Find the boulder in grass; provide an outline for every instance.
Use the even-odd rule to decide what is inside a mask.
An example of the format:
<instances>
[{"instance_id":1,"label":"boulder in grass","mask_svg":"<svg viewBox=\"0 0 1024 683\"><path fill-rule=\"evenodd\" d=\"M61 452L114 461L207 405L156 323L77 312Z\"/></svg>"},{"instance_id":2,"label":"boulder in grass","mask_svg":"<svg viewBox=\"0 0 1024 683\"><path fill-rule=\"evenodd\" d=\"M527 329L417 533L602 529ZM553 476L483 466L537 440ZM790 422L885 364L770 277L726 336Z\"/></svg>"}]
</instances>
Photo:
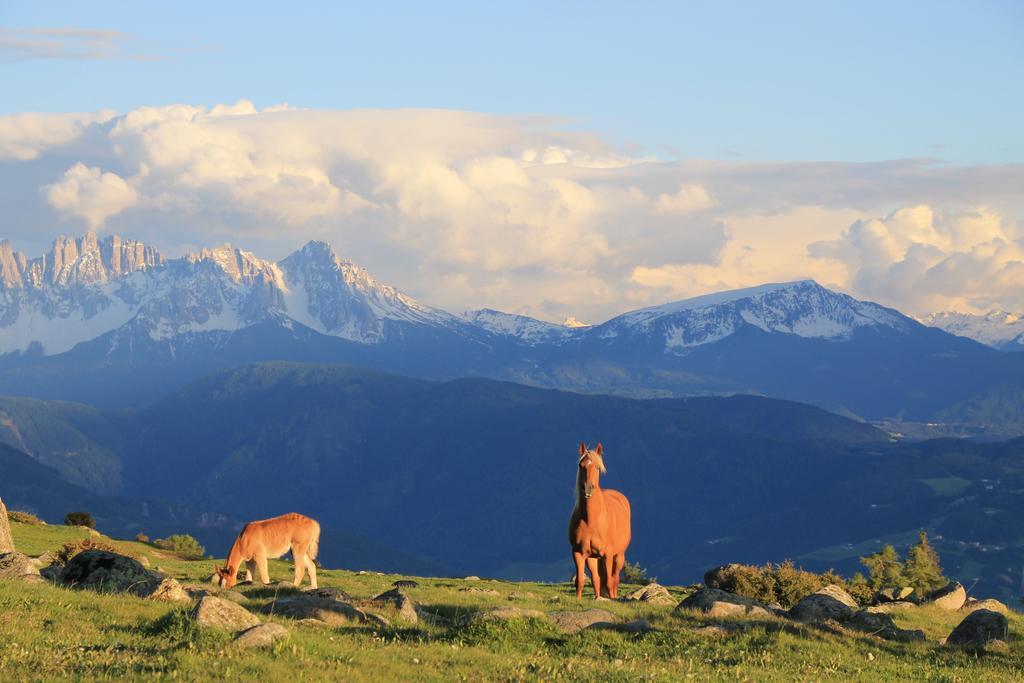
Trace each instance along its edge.
<instances>
[{"instance_id":1,"label":"boulder in grass","mask_svg":"<svg viewBox=\"0 0 1024 683\"><path fill-rule=\"evenodd\" d=\"M32 559L22 553L15 551L6 552L0 553L0 579L32 581L40 577L39 571Z\"/></svg>"},{"instance_id":2,"label":"boulder in grass","mask_svg":"<svg viewBox=\"0 0 1024 683\"><path fill-rule=\"evenodd\" d=\"M146 595L151 592L156 582L148 571L135 559L109 551L92 549L81 552L69 560L61 575L62 582L68 586L108 592L127 592L139 595Z\"/></svg>"},{"instance_id":3,"label":"boulder in grass","mask_svg":"<svg viewBox=\"0 0 1024 683\"><path fill-rule=\"evenodd\" d=\"M900 601L893 602L870 606L866 608L866 611L880 613L888 613L896 611L910 610L916 608L918 605L912 602Z\"/></svg>"},{"instance_id":4,"label":"boulder in grass","mask_svg":"<svg viewBox=\"0 0 1024 683\"><path fill-rule=\"evenodd\" d=\"M857 602L844 590L833 583L803 598L792 607L789 612L791 617L803 622L818 622L830 620L844 622L852 618L858 607Z\"/></svg>"},{"instance_id":5,"label":"boulder in grass","mask_svg":"<svg viewBox=\"0 0 1024 683\"><path fill-rule=\"evenodd\" d=\"M860 610L846 623L846 627L859 631L871 634L887 640L906 642L917 640L922 640L926 637L922 630L912 630L900 629L889 614L864 610Z\"/></svg>"},{"instance_id":6,"label":"boulder in grass","mask_svg":"<svg viewBox=\"0 0 1024 683\"><path fill-rule=\"evenodd\" d=\"M367 613L348 602L343 601L308 593L297 594L276 598L263 608L263 613L284 616L294 620L308 619L317 619L332 625L339 625L356 623L361 624L378 621L371 618Z\"/></svg>"},{"instance_id":7,"label":"boulder in grass","mask_svg":"<svg viewBox=\"0 0 1024 683\"><path fill-rule=\"evenodd\" d=\"M927 604L931 605L943 610L952 611L961 609L965 604L967 597L964 587L958 582L954 582L930 594L928 598Z\"/></svg>"},{"instance_id":8,"label":"boulder in grass","mask_svg":"<svg viewBox=\"0 0 1024 683\"><path fill-rule=\"evenodd\" d=\"M276 642L283 640L288 638L289 634L288 630L279 624L271 623L266 623L249 628L238 635L235 639L234 643L236 647L243 648L249 648L270 647Z\"/></svg>"},{"instance_id":9,"label":"boulder in grass","mask_svg":"<svg viewBox=\"0 0 1024 683\"><path fill-rule=\"evenodd\" d=\"M675 604L676 600L672 596L668 589L655 582L653 582L629 595L627 599L631 601L640 601L658 605L664 605Z\"/></svg>"},{"instance_id":10,"label":"boulder in grass","mask_svg":"<svg viewBox=\"0 0 1024 683\"><path fill-rule=\"evenodd\" d=\"M487 622L497 622L531 618L548 621L548 617L545 613L538 610L521 608L506 606L474 613L464 620L463 624L473 623L482 621Z\"/></svg>"},{"instance_id":11,"label":"boulder in grass","mask_svg":"<svg viewBox=\"0 0 1024 683\"><path fill-rule=\"evenodd\" d=\"M186 589L176 580L172 578L165 578L155 585L149 594L145 596L147 599L164 602L192 603L192 597Z\"/></svg>"},{"instance_id":12,"label":"boulder in grass","mask_svg":"<svg viewBox=\"0 0 1024 683\"><path fill-rule=\"evenodd\" d=\"M407 624L414 625L418 623L419 619L414 605L412 601L404 592L401 588L393 588L374 597L370 602L376 605L390 607L394 608L398 613L398 618Z\"/></svg>"},{"instance_id":13,"label":"boulder in grass","mask_svg":"<svg viewBox=\"0 0 1024 683\"><path fill-rule=\"evenodd\" d=\"M7 510L3 503L2 499L0 499L0 553L5 553L14 552L15 548L9 525Z\"/></svg>"},{"instance_id":14,"label":"boulder in grass","mask_svg":"<svg viewBox=\"0 0 1024 683\"><path fill-rule=\"evenodd\" d=\"M612 613L599 609L590 609L582 611L562 611L552 612L547 615L563 633L575 633L586 628L599 625L610 626L618 624L620 619Z\"/></svg>"},{"instance_id":15,"label":"boulder in grass","mask_svg":"<svg viewBox=\"0 0 1024 683\"><path fill-rule=\"evenodd\" d=\"M702 588L676 605L675 611L691 610L699 611L713 617L730 616L749 616L766 617L771 616L770 610L764 605L753 599L712 588Z\"/></svg>"},{"instance_id":16,"label":"boulder in grass","mask_svg":"<svg viewBox=\"0 0 1024 683\"><path fill-rule=\"evenodd\" d=\"M260 619L243 607L232 602L212 596L204 596L196 605L190 613L190 618L202 627L232 632L242 631L251 628L260 624Z\"/></svg>"},{"instance_id":17,"label":"boulder in grass","mask_svg":"<svg viewBox=\"0 0 1024 683\"><path fill-rule=\"evenodd\" d=\"M972 649L982 649L988 647L1001 647L996 643L1006 643L1008 635L1008 620L1006 616L998 612L985 609L979 609L972 612L960 622L946 639L946 645L957 646Z\"/></svg>"},{"instance_id":18,"label":"boulder in grass","mask_svg":"<svg viewBox=\"0 0 1024 683\"><path fill-rule=\"evenodd\" d=\"M970 612L981 609L987 609L993 611L1000 612L1005 614L1009 612L1009 608L1003 603L994 599L985 599L979 600L971 598L967 602L960 610Z\"/></svg>"}]
</instances>

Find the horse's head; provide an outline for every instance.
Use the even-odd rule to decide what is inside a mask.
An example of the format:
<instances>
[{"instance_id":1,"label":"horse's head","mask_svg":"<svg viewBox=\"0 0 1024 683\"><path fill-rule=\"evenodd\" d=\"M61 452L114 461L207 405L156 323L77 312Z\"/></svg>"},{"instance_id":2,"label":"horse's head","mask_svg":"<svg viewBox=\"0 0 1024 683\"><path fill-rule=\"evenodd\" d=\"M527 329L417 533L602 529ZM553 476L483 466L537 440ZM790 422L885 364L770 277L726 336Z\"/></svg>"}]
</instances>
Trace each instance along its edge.
<instances>
[{"instance_id":1,"label":"horse's head","mask_svg":"<svg viewBox=\"0 0 1024 683\"><path fill-rule=\"evenodd\" d=\"M215 569L218 576L218 583L221 588L229 588L234 587L237 581L236 572L229 567L219 567Z\"/></svg>"},{"instance_id":2,"label":"horse's head","mask_svg":"<svg viewBox=\"0 0 1024 683\"><path fill-rule=\"evenodd\" d=\"M599 487L599 475L606 472L603 460L603 446L599 443L595 449L590 450L581 442L579 448L579 461L580 475L578 479L582 482L582 492L585 499L589 499Z\"/></svg>"}]
</instances>

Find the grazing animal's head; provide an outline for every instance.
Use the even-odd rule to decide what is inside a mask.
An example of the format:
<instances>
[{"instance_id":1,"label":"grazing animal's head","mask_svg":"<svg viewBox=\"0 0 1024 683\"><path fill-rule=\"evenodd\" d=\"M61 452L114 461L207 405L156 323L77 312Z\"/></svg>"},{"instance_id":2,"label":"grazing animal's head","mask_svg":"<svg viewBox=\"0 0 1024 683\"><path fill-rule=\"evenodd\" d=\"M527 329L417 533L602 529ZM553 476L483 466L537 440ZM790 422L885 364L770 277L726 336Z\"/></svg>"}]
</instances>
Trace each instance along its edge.
<instances>
[{"instance_id":1,"label":"grazing animal's head","mask_svg":"<svg viewBox=\"0 0 1024 683\"><path fill-rule=\"evenodd\" d=\"M599 486L599 475L606 472L603 460L603 447L600 442L593 451L588 449L582 441L579 446L579 467L580 471L578 479L582 482L582 491L585 499L591 498Z\"/></svg>"},{"instance_id":2,"label":"grazing animal's head","mask_svg":"<svg viewBox=\"0 0 1024 683\"><path fill-rule=\"evenodd\" d=\"M219 578L219 586L222 588L230 588L235 586L237 582L237 577L236 572L229 567L217 567L216 572Z\"/></svg>"}]
</instances>

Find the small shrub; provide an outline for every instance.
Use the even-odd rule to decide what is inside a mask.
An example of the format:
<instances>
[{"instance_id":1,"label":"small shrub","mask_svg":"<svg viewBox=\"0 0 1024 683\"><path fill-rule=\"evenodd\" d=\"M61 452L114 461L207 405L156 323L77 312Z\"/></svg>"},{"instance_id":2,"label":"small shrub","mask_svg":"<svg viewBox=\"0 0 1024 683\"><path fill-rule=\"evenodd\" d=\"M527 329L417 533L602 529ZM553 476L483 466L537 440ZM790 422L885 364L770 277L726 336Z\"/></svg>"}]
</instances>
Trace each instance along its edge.
<instances>
[{"instance_id":1,"label":"small shrub","mask_svg":"<svg viewBox=\"0 0 1024 683\"><path fill-rule=\"evenodd\" d=\"M45 522L37 516L29 512L14 510L8 510L8 521L38 526L41 525L45 525Z\"/></svg>"},{"instance_id":2,"label":"small shrub","mask_svg":"<svg viewBox=\"0 0 1024 683\"><path fill-rule=\"evenodd\" d=\"M176 534L163 539L158 539L153 544L163 549L171 551L183 557L193 559L201 559L205 554L205 549L193 536L186 534Z\"/></svg>"},{"instance_id":3,"label":"small shrub","mask_svg":"<svg viewBox=\"0 0 1024 683\"><path fill-rule=\"evenodd\" d=\"M95 528L95 521L93 517L90 513L82 511L70 512L65 516L65 524L69 526L81 526L91 528Z\"/></svg>"},{"instance_id":4,"label":"small shrub","mask_svg":"<svg viewBox=\"0 0 1024 683\"><path fill-rule=\"evenodd\" d=\"M66 543L55 555L54 564L65 565L76 555L87 550L102 550L132 557L135 557L108 543L91 538L88 538Z\"/></svg>"},{"instance_id":5,"label":"small shrub","mask_svg":"<svg viewBox=\"0 0 1024 683\"><path fill-rule=\"evenodd\" d=\"M637 563L631 564L626 560L620 575L620 582L628 584L636 584L645 585L657 580L656 577L653 578L648 575L647 571Z\"/></svg>"},{"instance_id":6,"label":"small shrub","mask_svg":"<svg viewBox=\"0 0 1024 683\"><path fill-rule=\"evenodd\" d=\"M761 567L741 565L733 566L723 575L720 588L728 592L754 599L767 604L777 603L784 608L789 608L808 595L830 584L835 584L844 588L856 599L863 604L869 602L873 593L863 576L859 577L865 586L853 585L831 570L820 574L799 569L790 559L780 564L768 563Z\"/></svg>"},{"instance_id":7,"label":"small shrub","mask_svg":"<svg viewBox=\"0 0 1024 683\"><path fill-rule=\"evenodd\" d=\"M135 535L134 540L139 543L143 543L147 544L150 542L150 538L145 534L140 532Z\"/></svg>"}]
</instances>

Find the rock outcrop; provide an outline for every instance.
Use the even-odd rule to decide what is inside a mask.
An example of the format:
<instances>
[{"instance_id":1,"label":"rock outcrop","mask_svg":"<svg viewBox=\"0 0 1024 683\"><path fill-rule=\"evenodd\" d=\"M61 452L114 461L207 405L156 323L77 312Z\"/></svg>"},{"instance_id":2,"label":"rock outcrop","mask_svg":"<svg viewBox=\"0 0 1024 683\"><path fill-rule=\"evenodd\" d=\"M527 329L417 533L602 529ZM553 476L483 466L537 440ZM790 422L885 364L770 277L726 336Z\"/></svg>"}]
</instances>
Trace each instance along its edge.
<instances>
[{"instance_id":1,"label":"rock outcrop","mask_svg":"<svg viewBox=\"0 0 1024 683\"><path fill-rule=\"evenodd\" d=\"M627 599L631 601L637 601L648 602L652 604L663 605L675 604L675 600L667 589L656 582L653 582L629 595Z\"/></svg>"},{"instance_id":2,"label":"rock outcrop","mask_svg":"<svg viewBox=\"0 0 1024 683\"><path fill-rule=\"evenodd\" d=\"M858 607L857 602L844 590L833 583L803 598L792 607L789 612L790 616L802 622L819 622L829 620L844 622L852 618Z\"/></svg>"},{"instance_id":3,"label":"rock outcrop","mask_svg":"<svg viewBox=\"0 0 1024 683\"><path fill-rule=\"evenodd\" d=\"M40 574L38 569L32 559L22 553L16 551L0 552L0 579L15 580L26 580L30 581L40 579Z\"/></svg>"},{"instance_id":4,"label":"rock outcrop","mask_svg":"<svg viewBox=\"0 0 1024 683\"><path fill-rule=\"evenodd\" d=\"M157 582L152 576L138 561L126 556L107 551L94 549L83 551L70 559L61 574L61 581L68 586L107 592L128 592L138 595L148 595Z\"/></svg>"},{"instance_id":5,"label":"rock outcrop","mask_svg":"<svg viewBox=\"0 0 1024 683\"><path fill-rule=\"evenodd\" d=\"M212 596L205 596L198 602L190 613L190 618L202 627L232 632L242 631L259 625L261 621L258 617L239 605L235 603Z\"/></svg>"},{"instance_id":6,"label":"rock outcrop","mask_svg":"<svg viewBox=\"0 0 1024 683\"><path fill-rule=\"evenodd\" d=\"M998 612L985 609L979 609L970 613L951 633L946 640L947 645L976 649L992 646L996 641L1006 643L1008 635L1008 620L1006 616Z\"/></svg>"},{"instance_id":7,"label":"rock outcrop","mask_svg":"<svg viewBox=\"0 0 1024 683\"><path fill-rule=\"evenodd\" d=\"M713 588L702 588L681 602L675 607L676 611L689 610L699 611L714 617L744 615L764 617L772 616L768 607L753 599L737 595Z\"/></svg>"},{"instance_id":8,"label":"rock outcrop","mask_svg":"<svg viewBox=\"0 0 1024 683\"><path fill-rule=\"evenodd\" d=\"M263 609L263 613L279 615L298 620L305 619L317 619L331 625L336 625L356 623L360 624L369 622L380 623L365 612L349 602L313 593L303 593L278 598L267 605Z\"/></svg>"},{"instance_id":9,"label":"rock outcrop","mask_svg":"<svg viewBox=\"0 0 1024 683\"><path fill-rule=\"evenodd\" d=\"M954 582L939 590L934 592L928 596L927 604L934 606L940 609L951 611L958 610L964 606L967 598L966 592L963 586L958 582Z\"/></svg>"},{"instance_id":10,"label":"rock outcrop","mask_svg":"<svg viewBox=\"0 0 1024 683\"><path fill-rule=\"evenodd\" d=\"M0 498L0 553L6 553L15 551L15 548L7 514L7 509Z\"/></svg>"},{"instance_id":11,"label":"rock outcrop","mask_svg":"<svg viewBox=\"0 0 1024 683\"><path fill-rule=\"evenodd\" d=\"M883 639L904 642L916 640L922 640L926 637L922 630L915 630L899 629L892 617L885 613L860 610L853 615L846 623L846 627L874 635Z\"/></svg>"},{"instance_id":12,"label":"rock outcrop","mask_svg":"<svg viewBox=\"0 0 1024 683\"><path fill-rule=\"evenodd\" d=\"M276 642L283 640L288 638L289 634L288 630L279 624L272 623L269 623L251 627L240 634L235 638L234 644L238 647L245 648L270 647Z\"/></svg>"},{"instance_id":13,"label":"rock outcrop","mask_svg":"<svg viewBox=\"0 0 1024 683\"><path fill-rule=\"evenodd\" d=\"M401 588L392 588L392 589L378 595L371 599L371 603L376 605L394 608L398 613L398 618L407 624L414 625L418 623L419 619L413 602L404 592Z\"/></svg>"},{"instance_id":14,"label":"rock outcrop","mask_svg":"<svg viewBox=\"0 0 1024 683\"><path fill-rule=\"evenodd\" d=\"M586 628L600 624L611 626L620 623L619 617L607 611L599 609L590 609L583 611L561 611L548 613L547 617L552 620L563 633L574 633Z\"/></svg>"}]
</instances>

